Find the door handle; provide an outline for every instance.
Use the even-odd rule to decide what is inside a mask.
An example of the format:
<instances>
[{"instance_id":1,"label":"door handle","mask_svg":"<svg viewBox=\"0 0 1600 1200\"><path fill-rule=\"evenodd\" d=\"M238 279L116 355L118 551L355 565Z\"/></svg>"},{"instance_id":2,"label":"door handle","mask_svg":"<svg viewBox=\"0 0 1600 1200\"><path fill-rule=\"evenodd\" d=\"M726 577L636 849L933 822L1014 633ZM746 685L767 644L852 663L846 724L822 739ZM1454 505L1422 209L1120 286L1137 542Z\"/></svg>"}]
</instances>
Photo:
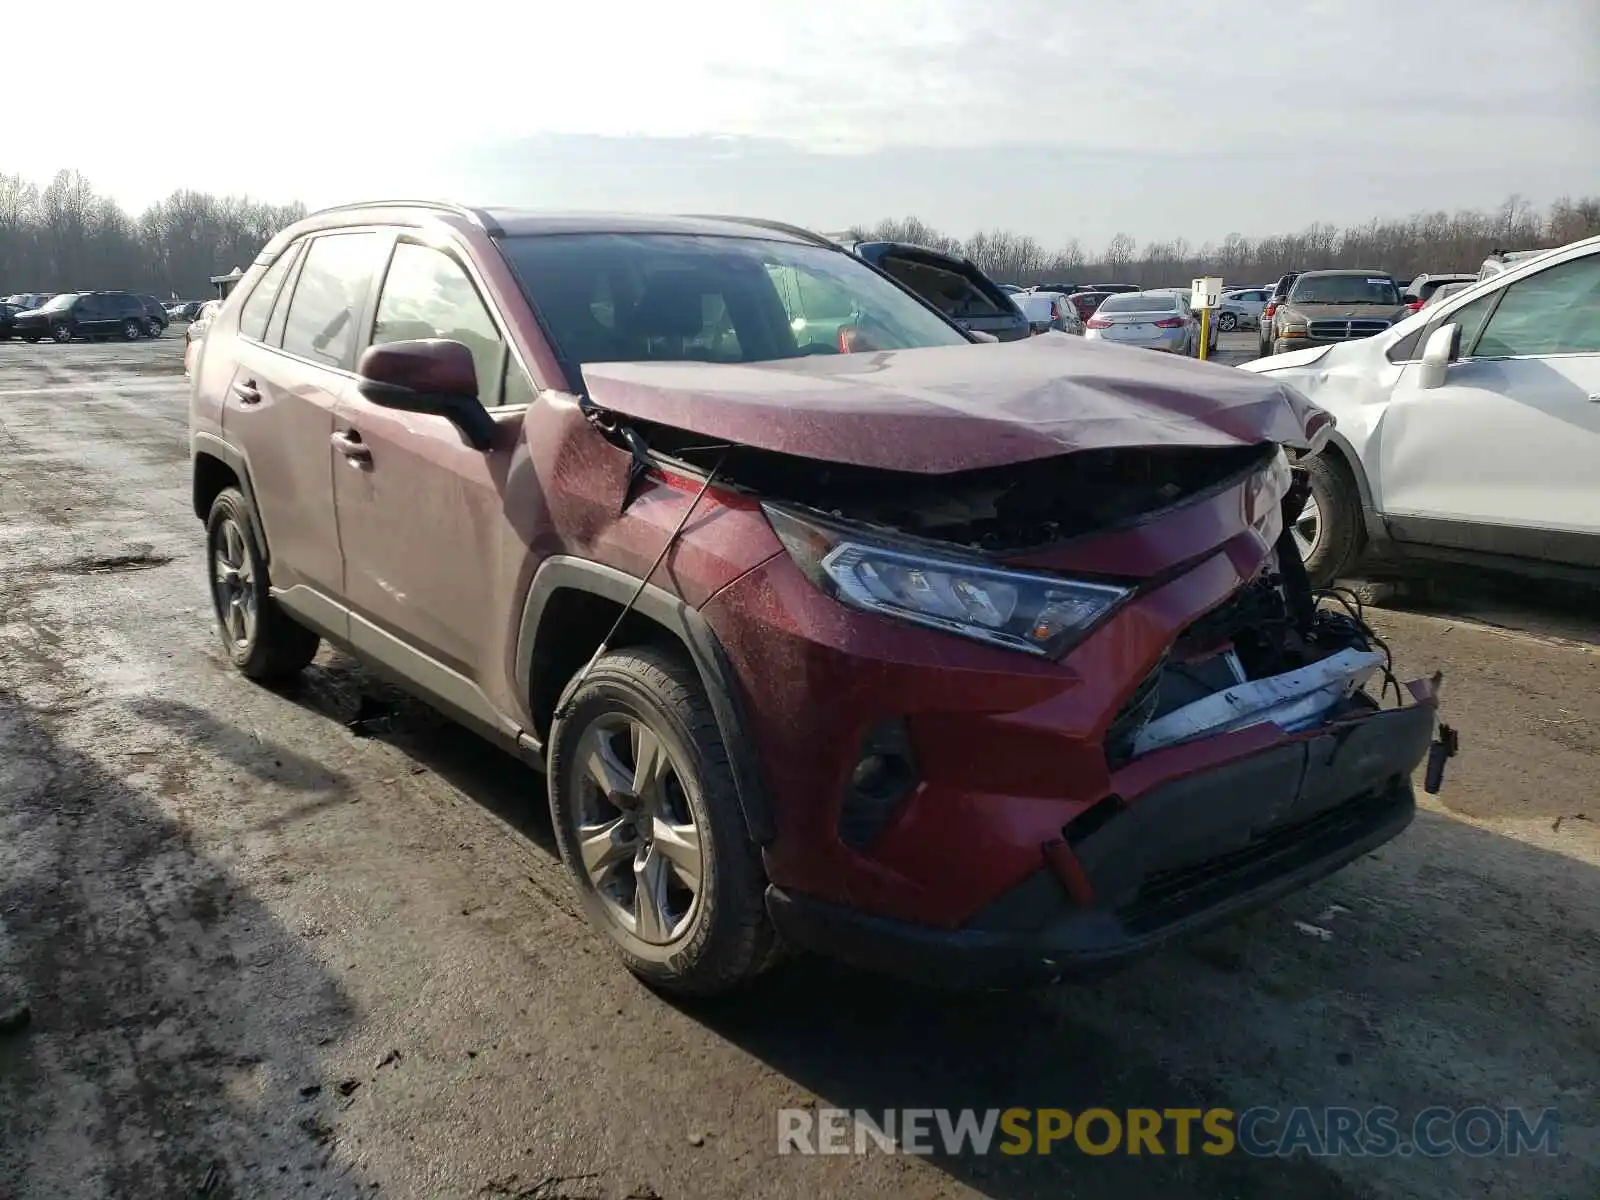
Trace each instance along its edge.
<instances>
[{"instance_id":1,"label":"door handle","mask_svg":"<svg viewBox=\"0 0 1600 1200\"><path fill-rule=\"evenodd\" d=\"M261 394L252 381L247 383L236 382L232 384L231 391L241 404L248 405L254 405L261 401Z\"/></svg>"},{"instance_id":2,"label":"door handle","mask_svg":"<svg viewBox=\"0 0 1600 1200\"><path fill-rule=\"evenodd\" d=\"M362 463L370 461L371 457L370 447L363 443L359 435L354 430L337 432L330 436L330 443L347 458L352 466L358 466Z\"/></svg>"}]
</instances>

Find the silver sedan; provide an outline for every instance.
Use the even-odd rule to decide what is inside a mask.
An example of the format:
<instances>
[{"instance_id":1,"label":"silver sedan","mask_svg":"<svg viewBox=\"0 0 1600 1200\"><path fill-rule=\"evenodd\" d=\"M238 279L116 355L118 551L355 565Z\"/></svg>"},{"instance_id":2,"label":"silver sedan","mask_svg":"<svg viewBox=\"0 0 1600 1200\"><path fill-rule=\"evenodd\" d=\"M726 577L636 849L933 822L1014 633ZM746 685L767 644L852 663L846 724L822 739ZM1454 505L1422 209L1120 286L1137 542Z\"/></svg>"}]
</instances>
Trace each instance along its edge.
<instances>
[{"instance_id":1,"label":"silver sedan","mask_svg":"<svg viewBox=\"0 0 1600 1200\"><path fill-rule=\"evenodd\" d=\"M1270 297L1270 291L1258 289L1243 289L1223 293L1213 316L1222 331L1259 327L1262 312Z\"/></svg>"},{"instance_id":2,"label":"silver sedan","mask_svg":"<svg viewBox=\"0 0 1600 1200\"><path fill-rule=\"evenodd\" d=\"M1183 297L1171 290L1113 294L1104 300L1086 326L1086 338L1192 356L1198 355L1199 323Z\"/></svg>"}]
</instances>

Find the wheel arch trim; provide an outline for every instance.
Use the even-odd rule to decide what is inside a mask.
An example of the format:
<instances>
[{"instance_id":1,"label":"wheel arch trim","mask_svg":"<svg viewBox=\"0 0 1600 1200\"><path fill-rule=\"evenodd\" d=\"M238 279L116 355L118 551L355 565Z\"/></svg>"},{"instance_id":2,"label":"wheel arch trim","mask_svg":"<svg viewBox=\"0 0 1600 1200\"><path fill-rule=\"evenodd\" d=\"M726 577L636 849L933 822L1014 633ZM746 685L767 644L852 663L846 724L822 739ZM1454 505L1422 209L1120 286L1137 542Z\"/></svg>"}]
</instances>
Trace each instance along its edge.
<instances>
[{"instance_id":1,"label":"wheel arch trim","mask_svg":"<svg viewBox=\"0 0 1600 1200\"><path fill-rule=\"evenodd\" d=\"M191 501L196 516L203 522L208 518L208 511L202 511L198 487L199 472L193 468L195 461L203 455L220 461L232 471L245 498L253 535L264 561L270 565L271 557L270 548L254 493L248 462L243 452L219 436L208 432L195 432L191 439Z\"/></svg>"},{"instance_id":2,"label":"wheel arch trim","mask_svg":"<svg viewBox=\"0 0 1600 1200\"><path fill-rule=\"evenodd\" d=\"M582 558L557 554L543 561L535 573L524 604L517 638L514 677L518 699L528 704L533 684L533 659L542 639L559 637L561 631L545 627L544 616L550 601L559 591L578 591L624 606L638 593L632 609L673 635L683 645L700 678L732 768L736 792L749 834L757 846L769 844L776 834L768 792L747 733L748 725L740 682L718 638L703 616L679 597L656 584L645 583L641 591L639 579L623 571Z\"/></svg>"}]
</instances>

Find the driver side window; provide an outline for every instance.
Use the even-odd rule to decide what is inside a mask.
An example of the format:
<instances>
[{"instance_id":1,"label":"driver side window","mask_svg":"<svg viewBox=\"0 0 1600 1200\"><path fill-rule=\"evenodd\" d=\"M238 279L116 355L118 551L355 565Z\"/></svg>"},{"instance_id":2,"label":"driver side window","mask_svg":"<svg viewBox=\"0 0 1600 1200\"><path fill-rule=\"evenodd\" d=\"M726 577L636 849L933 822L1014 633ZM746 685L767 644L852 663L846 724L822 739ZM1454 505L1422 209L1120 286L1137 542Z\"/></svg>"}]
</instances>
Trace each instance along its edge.
<instances>
[{"instance_id":1,"label":"driver side window","mask_svg":"<svg viewBox=\"0 0 1600 1200\"><path fill-rule=\"evenodd\" d=\"M1476 357L1529 357L1600 352L1600 253L1553 266L1508 286L1471 352ZM1464 329L1462 346L1471 346Z\"/></svg>"},{"instance_id":2,"label":"driver side window","mask_svg":"<svg viewBox=\"0 0 1600 1200\"><path fill-rule=\"evenodd\" d=\"M399 341L439 338L460 342L470 350L474 361L481 402L487 407L497 406L505 348L494 321L463 267L452 256L431 247L403 241L397 243L380 293L371 341L375 345Z\"/></svg>"}]
</instances>

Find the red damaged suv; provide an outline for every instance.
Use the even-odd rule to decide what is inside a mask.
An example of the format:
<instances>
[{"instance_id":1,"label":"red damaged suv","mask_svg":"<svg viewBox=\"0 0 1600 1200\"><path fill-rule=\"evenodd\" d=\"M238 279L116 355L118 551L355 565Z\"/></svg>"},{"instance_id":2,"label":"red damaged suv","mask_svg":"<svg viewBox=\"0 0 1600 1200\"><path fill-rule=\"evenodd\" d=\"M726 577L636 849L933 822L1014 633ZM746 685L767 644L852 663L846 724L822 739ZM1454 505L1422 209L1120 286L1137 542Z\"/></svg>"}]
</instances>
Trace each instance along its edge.
<instances>
[{"instance_id":1,"label":"red damaged suv","mask_svg":"<svg viewBox=\"0 0 1600 1200\"><path fill-rule=\"evenodd\" d=\"M294 674L331 642L547 771L556 837L586 912L638 974L659 987L708 994L746 981L787 944L946 986L999 986L1048 981L1114 964L1320 878L1397 834L1414 815L1410 776L1435 742L1434 686L1394 683L1384 646L1354 613L1311 591L1288 528L1304 496L1290 459L1319 450L1332 419L1269 378L1054 334L1000 345L962 331L908 290L827 240L783 225L727 218L536 215L407 202L351 206L313 215L275 237L216 315L195 363L191 418L194 510L206 525L212 599L225 651L253 679Z\"/></svg>"}]
</instances>

